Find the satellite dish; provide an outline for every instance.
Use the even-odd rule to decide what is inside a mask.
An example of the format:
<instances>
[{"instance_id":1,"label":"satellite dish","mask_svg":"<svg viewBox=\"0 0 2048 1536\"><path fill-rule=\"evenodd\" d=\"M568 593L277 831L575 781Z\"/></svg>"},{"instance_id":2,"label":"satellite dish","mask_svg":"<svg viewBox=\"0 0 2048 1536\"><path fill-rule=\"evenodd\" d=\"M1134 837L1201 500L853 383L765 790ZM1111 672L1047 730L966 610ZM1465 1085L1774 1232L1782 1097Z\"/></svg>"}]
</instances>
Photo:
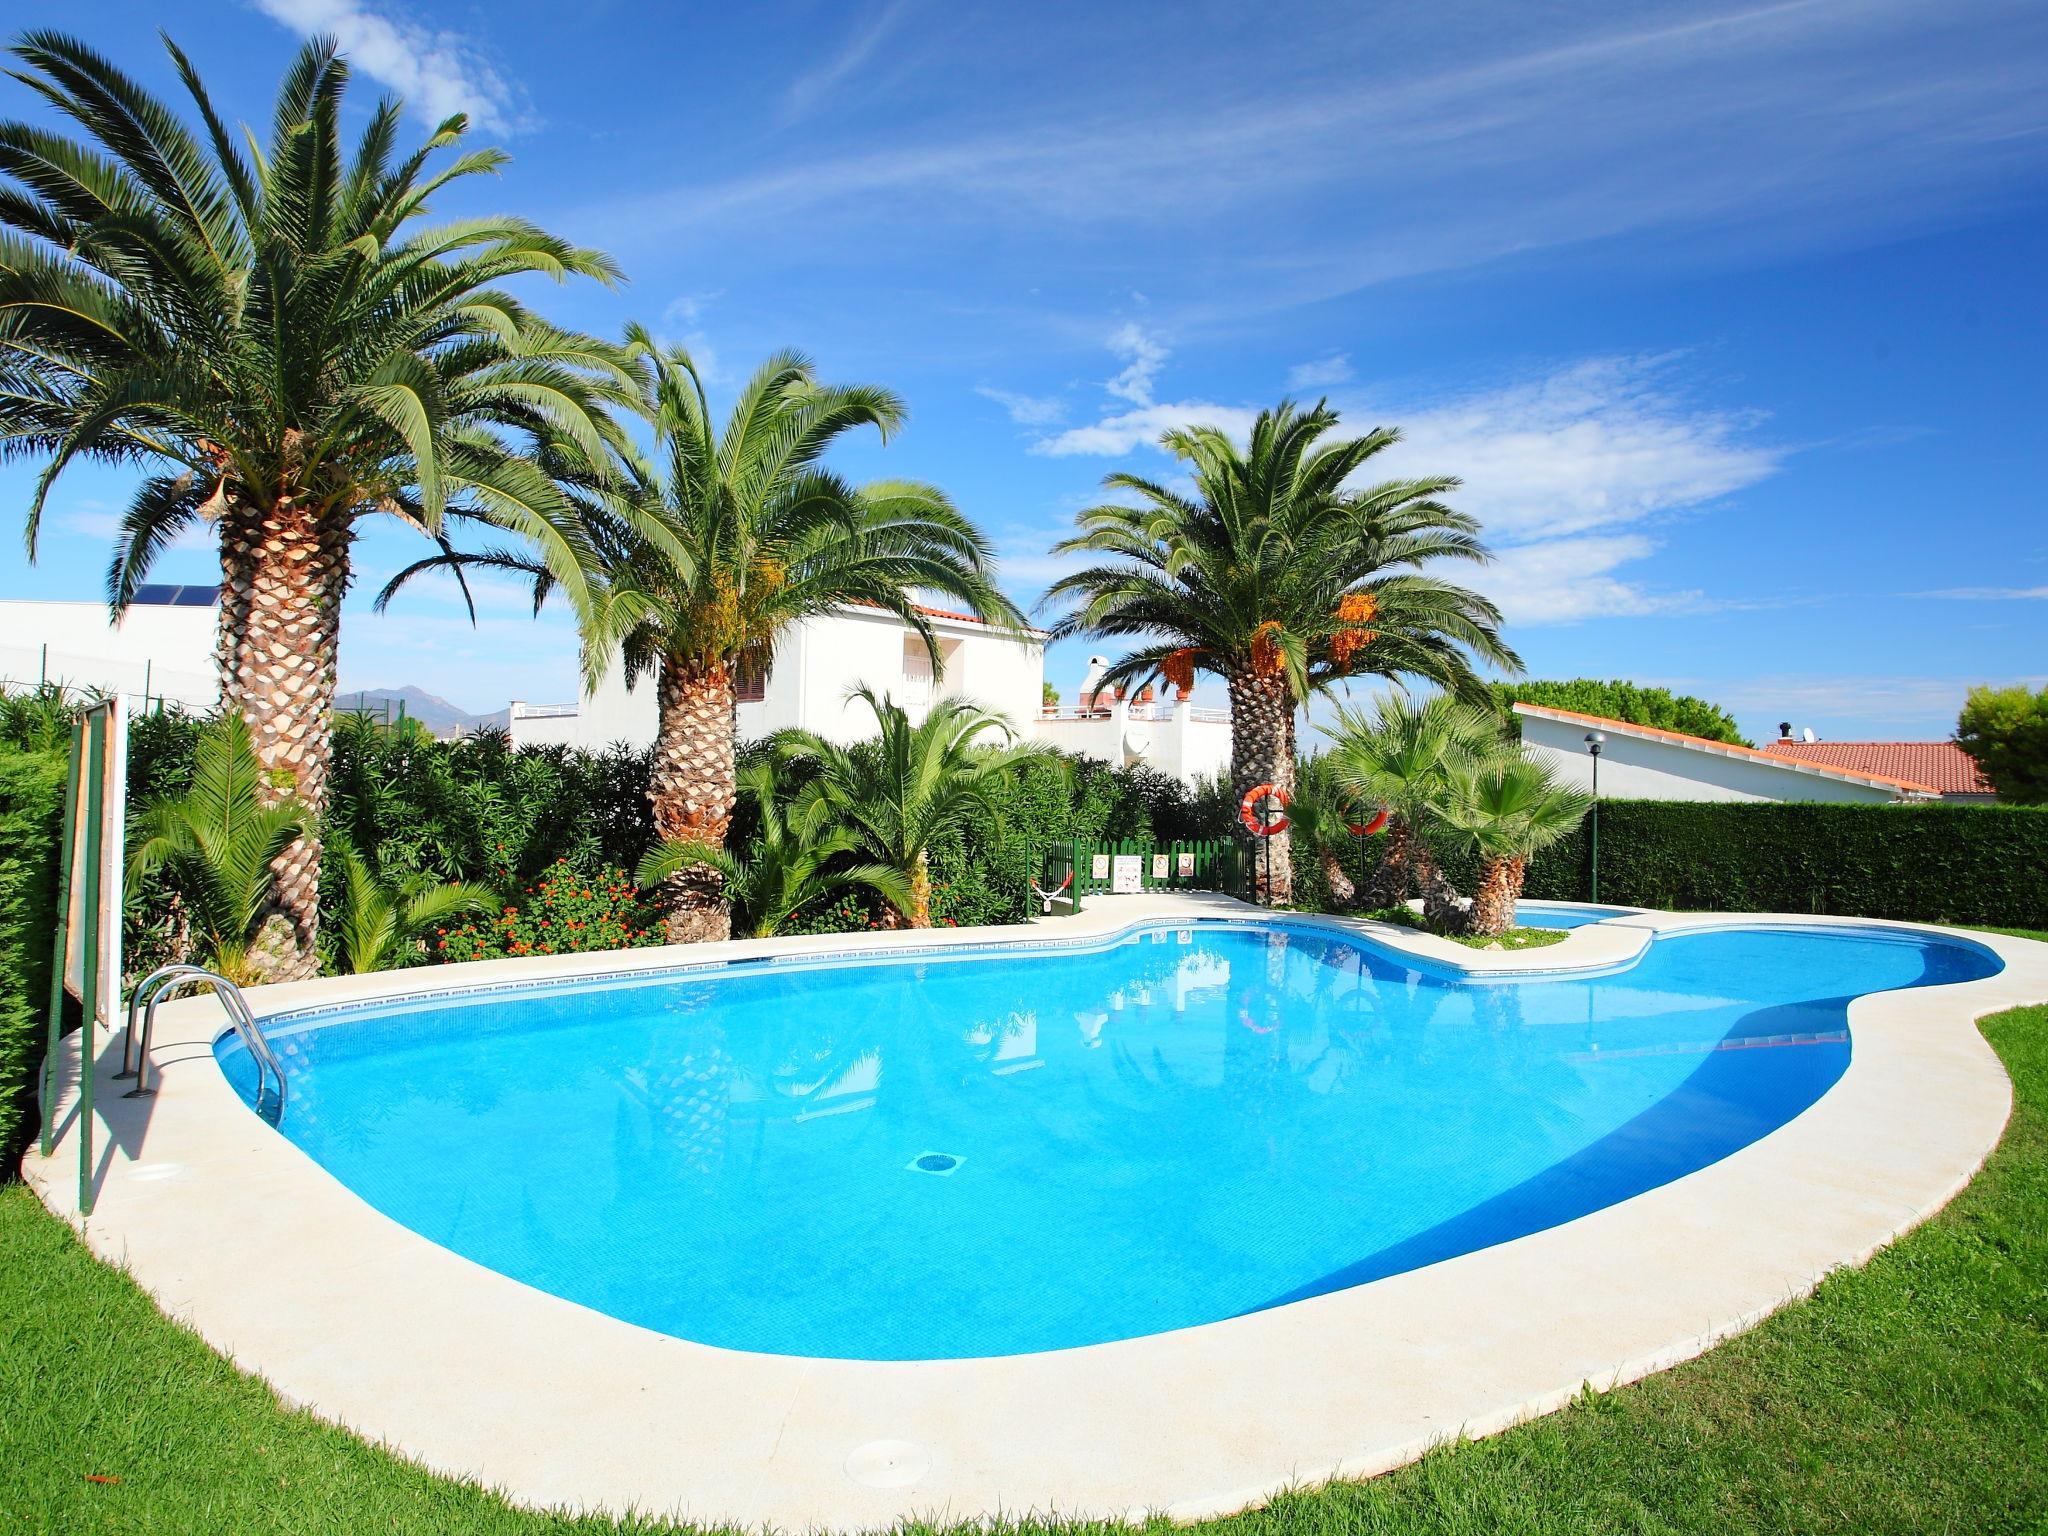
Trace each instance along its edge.
<instances>
[{"instance_id":1,"label":"satellite dish","mask_svg":"<svg viewBox=\"0 0 2048 1536\"><path fill-rule=\"evenodd\" d=\"M1802 735L1802 740L1807 743L1816 743L1819 739L1816 733L1811 727L1803 728Z\"/></svg>"}]
</instances>

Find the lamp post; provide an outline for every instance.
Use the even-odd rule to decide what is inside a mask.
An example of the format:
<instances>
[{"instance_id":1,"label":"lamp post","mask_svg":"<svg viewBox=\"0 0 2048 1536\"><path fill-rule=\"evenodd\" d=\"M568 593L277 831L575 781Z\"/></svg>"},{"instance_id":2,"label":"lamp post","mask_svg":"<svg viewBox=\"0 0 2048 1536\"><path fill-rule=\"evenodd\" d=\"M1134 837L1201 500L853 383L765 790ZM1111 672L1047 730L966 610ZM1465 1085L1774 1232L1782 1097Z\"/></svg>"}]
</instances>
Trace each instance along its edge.
<instances>
[{"instance_id":1,"label":"lamp post","mask_svg":"<svg viewBox=\"0 0 2048 1536\"><path fill-rule=\"evenodd\" d=\"M1590 900L1597 903L1599 899L1598 870L1598 767L1605 738L1604 733L1596 730L1586 733L1584 738L1592 763L1592 803L1590 813L1591 889Z\"/></svg>"}]
</instances>

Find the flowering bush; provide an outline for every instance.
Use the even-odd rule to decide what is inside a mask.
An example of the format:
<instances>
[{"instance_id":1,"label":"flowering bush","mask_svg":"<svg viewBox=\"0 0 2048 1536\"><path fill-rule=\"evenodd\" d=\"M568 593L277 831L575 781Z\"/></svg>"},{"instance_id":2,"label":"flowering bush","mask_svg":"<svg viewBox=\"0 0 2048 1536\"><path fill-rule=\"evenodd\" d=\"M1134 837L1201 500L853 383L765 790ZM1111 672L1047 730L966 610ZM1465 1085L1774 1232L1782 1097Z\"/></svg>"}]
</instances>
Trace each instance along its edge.
<instances>
[{"instance_id":1,"label":"flowering bush","mask_svg":"<svg viewBox=\"0 0 2048 1536\"><path fill-rule=\"evenodd\" d=\"M650 946L665 942L661 918L640 899L632 881L622 870L606 867L586 874L560 858L526 889L524 903L504 905L502 911L437 931L431 948L435 959L452 962L543 954L562 954Z\"/></svg>"}]
</instances>

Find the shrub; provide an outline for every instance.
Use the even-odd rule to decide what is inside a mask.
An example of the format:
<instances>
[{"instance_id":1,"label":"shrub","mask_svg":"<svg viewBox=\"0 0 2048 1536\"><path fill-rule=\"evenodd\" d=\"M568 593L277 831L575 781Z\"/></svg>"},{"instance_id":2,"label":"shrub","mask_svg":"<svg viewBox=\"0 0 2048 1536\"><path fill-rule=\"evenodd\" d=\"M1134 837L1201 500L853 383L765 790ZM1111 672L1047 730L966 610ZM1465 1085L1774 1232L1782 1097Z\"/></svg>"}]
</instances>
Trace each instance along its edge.
<instances>
[{"instance_id":1,"label":"shrub","mask_svg":"<svg viewBox=\"0 0 2048 1536\"><path fill-rule=\"evenodd\" d=\"M533 955L577 953L658 945L664 941L663 925L653 908L639 899L631 877L613 865L581 871L564 857L548 868L525 891L526 901L506 904L500 912L437 930L430 946L435 958L451 962Z\"/></svg>"},{"instance_id":2,"label":"shrub","mask_svg":"<svg viewBox=\"0 0 2048 1536\"><path fill-rule=\"evenodd\" d=\"M36 1087L46 1036L58 872L67 757L63 751L12 751L0 746L0 1178L9 1176L36 1123Z\"/></svg>"},{"instance_id":3,"label":"shrub","mask_svg":"<svg viewBox=\"0 0 2048 1536\"><path fill-rule=\"evenodd\" d=\"M1581 678L1562 681L1536 680L1491 685L1496 701L1504 712L1518 701L1544 707L1569 710L1744 746L1755 745L1742 736L1732 715L1709 701L1659 687L1638 685L1619 679L1605 681Z\"/></svg>"},{"instance_id":4,"label":"shrub","mask_svg":"<svg viewBox=\"0 0 2048 1536\"><path fill-rule=\"evenodd\" d=\"M2048 923L2048 810L1984 805L1875 805L1606 801L1599 806L1600 894L1603 901L1679 910L1774 911L2039 928ZM1571 837L1531 863L1526 891L1531 898L1585 899L1588 894L1589 827L1584 824Z\"/></svg>"}]
</instances>

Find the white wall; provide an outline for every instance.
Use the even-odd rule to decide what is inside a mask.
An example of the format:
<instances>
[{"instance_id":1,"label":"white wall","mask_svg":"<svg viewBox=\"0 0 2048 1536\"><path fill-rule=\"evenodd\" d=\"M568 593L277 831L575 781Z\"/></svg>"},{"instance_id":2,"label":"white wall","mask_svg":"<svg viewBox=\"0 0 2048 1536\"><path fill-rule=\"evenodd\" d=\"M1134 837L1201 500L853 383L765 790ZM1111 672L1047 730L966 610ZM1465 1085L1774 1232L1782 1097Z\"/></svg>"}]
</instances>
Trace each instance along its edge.
<instances>
[{"instance_id":1,"label":"white wall","mask_svg":"<svg viewBox=\"0 0 2048 1536\"><path fill-rule=\"evenodd\" d=\"M960 697L1009 716L1023 732L1038 711L1043 679L1043 643L995 631L972 621L932 618L945 663L935 683L922 641L890 613L851 608L794 625L779 644L762 700L739 704L741 738L753 740L786 727L799 727L845 743L874 735L873 713L845 695L859 683L889 695L918 721L935 698ZM617 742L644 748L654 740L658 714L653 675L645 676L629 691L615 666L596 690L584 694L575 715L530 716L514 708L510 728L514 744L557 741L596 750Z\"/></svg>"},{"instance_id":2,"label":"white wall","mask_svg":"<svg viewBox=\"0 0 2048 1536\"><path fill-rule=\"evenodd\" d=\"M1228 711L1196 709L1188 703L1160 706L1127 706L1120 701L1107 713L1042 715L1033 722L1032 735L1049 746L1119 766L1142 765L1192 784L1198 779L1228 773L1231 743Z\"/></svg>"},{"instance_id":3,"label":"white wall","mask_svg":"<svg viewBox=\"0 0 2048 1536\"><path fill-rule=\"evenodd\" d=\"M211 606L134 605L117 628L104 602L0 601L0 681L32 685L46 675L50 681L130 695L139 709L145 691L197 711L211 710L219 696L213 658L218 609Z\"/></svg>"},{"instance_id":4,"label":"white wall","mask_svg":"<svg viewBox=\"0 0 2048 1536\"><path fill-rule=\"evenodd\" d=\"M1888 803L1900 797L1887 786L1849 782L1746 756L1732 757L1676 743L1628 736L1607 730L1599 766L1599 790L1602 798L1717 801L1810 801ZM1591 727L1582 722L1560 722L1522 713L1519 717L1525 747L1563 780L1582 789L1591 789L1592 761L1583 737Z\"/></svg>"}]
</instances>

